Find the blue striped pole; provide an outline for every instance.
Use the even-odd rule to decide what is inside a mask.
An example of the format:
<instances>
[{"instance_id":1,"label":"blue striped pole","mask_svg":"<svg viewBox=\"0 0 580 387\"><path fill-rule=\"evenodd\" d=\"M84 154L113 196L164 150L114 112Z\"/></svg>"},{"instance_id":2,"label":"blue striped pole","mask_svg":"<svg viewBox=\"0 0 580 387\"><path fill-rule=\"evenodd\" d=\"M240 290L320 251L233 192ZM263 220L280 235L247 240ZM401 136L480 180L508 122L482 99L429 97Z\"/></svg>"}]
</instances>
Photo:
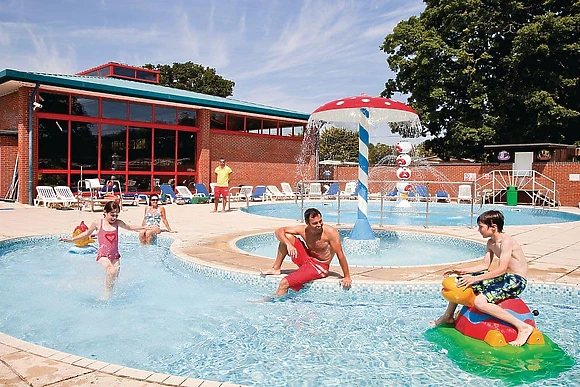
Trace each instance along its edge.
<instances>
[{"instance_id":1,"label":"blue striped pole","mask_svg":"<svg viewBox=\"0 0 580 387\"><path fill-rule=\"evenodd\" d=\"M350 234L350 239L357 240L376 240L367 217L368 209L368 172L369 166L368 155L369 135L368 128L369 124L368 120L370 111L366 108L361 108L361 119L359 123L359 152L358 157L359 161L358 176L358 203L357 220Z\"/></svg>"}]
</instances>

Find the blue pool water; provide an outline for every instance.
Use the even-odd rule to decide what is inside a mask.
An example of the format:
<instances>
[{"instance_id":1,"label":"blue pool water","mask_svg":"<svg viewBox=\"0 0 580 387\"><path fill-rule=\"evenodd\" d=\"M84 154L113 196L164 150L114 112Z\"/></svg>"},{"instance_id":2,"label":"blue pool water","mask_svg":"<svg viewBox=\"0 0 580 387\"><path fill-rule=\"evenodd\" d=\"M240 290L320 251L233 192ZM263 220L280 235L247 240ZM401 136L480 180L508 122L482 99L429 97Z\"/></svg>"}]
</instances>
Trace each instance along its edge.
<instances>
[{"instance_id":1,"label":"blue pool water","mask_svg":"<svg viewBox=\"0 0 580 387\"><path fill-rule=\"evenodd\" d=\"M121 274L113 297L107 302L98 300L103 288L103 271L91 255L68 254L69 245L57 242L55 238L26 239L15 243L0 243L0 331L31 342L84 357L157 372L256 386L344 386L504 385L503 381L492 381L462 371L437 347L423 337L429 321L439 315L445 306L437 285L406 285L376 286L354 284L352 291L342 291L336 283L328 286L319 282L282 300L258 304L249 302L275 292L278 280L271 278L228 273L185 263L173 256L162 238L159 246L141 247L134 236L121 235ZM580 295L578 289L532 284L522 296L531 308L540 310L537 325L578 362L573 368L548 381L538 381L532 385L574 385L580 377L580 350L577 344L580 340Z\"/></svg>"},{"instance_id":2,"label":"blue pool water","mask_svg":"<svg viewBox=\"0 0 580 387\"><path fill-rule=\"evenodd\" d=\"M431 234L406 232L384 231L374 231L375 237L380 239L379 252L372 254L365 254L347 253L348 264L352 266L409 266L432 265L467 261L480 258L485 254L486 248L484 244L456 238ZM276 258L278 241L273 233L264 234L245 237L236 241L236 247L251 254L269 258ZM339 230L342 239L350 234L350 230Z\"/></svg>"},{"instance_id":3,"label":"blue pool water","mask_svg":"<svg viewBox=\"0 0 580 387\"><path fill-rule=\"evenodd\" d=\"M427 203L423 202L411 203L411 208L396 208L396 202L384 202L382 224L387 225L416 226L471 226L471 204L429 203L429 214L426 218ZM546 224L580 221L580 215L557 210L536 209L529 207L513 207L493 205L484 205L481 209L478 205L473 207L476 212L473 219L473 225L476 226L477 216L484 211L493 209L503 211L506 226ZM247 211L252 214L266 216L299 220L303 219L300 203L289 202L283 203L251 205ZM334 223L338 222L337 207L337 201L304 201L304 209L314 207L321 211L324 221ZM342 200L340 204L340 224L354 224L357 217L357 200ZM381 225L380 201L369 201L368 218L371 225Z\"/></svg>"}]
</instances>

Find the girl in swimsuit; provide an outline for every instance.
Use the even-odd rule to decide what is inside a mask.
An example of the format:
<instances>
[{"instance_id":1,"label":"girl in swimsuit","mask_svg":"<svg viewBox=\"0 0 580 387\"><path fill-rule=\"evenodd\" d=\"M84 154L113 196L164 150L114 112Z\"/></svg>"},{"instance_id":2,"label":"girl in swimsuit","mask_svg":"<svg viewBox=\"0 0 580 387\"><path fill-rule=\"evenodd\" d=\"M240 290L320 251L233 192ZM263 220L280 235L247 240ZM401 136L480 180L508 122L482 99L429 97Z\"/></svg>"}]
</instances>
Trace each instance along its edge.
<instances>
[{"instance_id":1,"label":"girl in swimsuit","mask_svg":"<svg viewBox=\"0 0 580 387\"><path fill-rule=\"evenodd\" d=\"M70 242L88 237L98 229L98 240L99 246L96 261L103 266L107 274L105 281L106 292L105 299L109 297L113 289L115 282L119 275L120 263L118 228L121 227L127 230L133 230L135 231L144 229L144 226L135 226L127 224L118 218L120 209L119 204L114 201L108 201L104 207L104 219L93 221L90 227L85 231L72 238L60 238L61 241Z\"/></svg>"},{"instance_id":2,"label":"girl in swimsuit","mask_svg":"<svg viewBox=\"0 0 580 387\"><path fill-rule=\"evenodd\" d=\"M168 232L173 232L167 220L165 208L159 206L159 196L156 194L152 194L150 198L150 205L145 208L144 217L141 225L146 228L140 232L139 237L141 243L145 245L152 244L155 236L162 232L160 227L162 220Z\"/></svg>"}]
</instances>

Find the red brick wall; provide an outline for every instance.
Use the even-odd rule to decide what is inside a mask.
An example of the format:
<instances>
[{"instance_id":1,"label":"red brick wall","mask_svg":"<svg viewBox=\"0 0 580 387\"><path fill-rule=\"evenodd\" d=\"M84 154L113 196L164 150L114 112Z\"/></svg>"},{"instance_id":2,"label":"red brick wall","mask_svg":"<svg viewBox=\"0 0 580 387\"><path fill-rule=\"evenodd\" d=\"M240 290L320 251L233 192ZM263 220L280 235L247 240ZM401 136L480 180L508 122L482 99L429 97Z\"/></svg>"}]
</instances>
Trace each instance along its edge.
<instances>
[{"instance_id":1,"label":"red brick wall","mask_svg":"<svg viewBox=\"0 0 580 387\"><path fill-rule=\"evenodd\" d=\"M230 181L230 186L247 185L278 185L282 182L288 182L293 185L300 180L296 161L296 157L300 153L301 139L286 137L262 136L250 134L230 133L223 131L211 131L211 181L215 183L215 175L213 171L218 165L220 157L225 157L227 165L233 170Z\"/></svg>"},{"instance_id":2,"label":"red brick wall","mask_svg":"<svg viewBox=\"0 0 580 387\"><path fill-rule=\"evenodd\" d=\"M464 173L476 173L477 179L494 170L512 170L512 164L436 164L426 167L410 167L413 174L411 180L420 181L437 181L464 182ZM580 181L569 181L569 174L580 174L580 163L572 163L534 163L532 168L556 182L556 188L559 192L560 201L563 206L578 206L580 201ZM369 190L377 193L380 189L379 183L372 183L373 180L397 181L396 167L371 167L369 173ZM358 167L337 167L333 176L337 180L358 180ZM440 189L445 189L450 192L452 196L456 195L457 184L446 186L442 183L438 188L437 184L430 184L430 192Z\"/></svg>"}]
</instances>

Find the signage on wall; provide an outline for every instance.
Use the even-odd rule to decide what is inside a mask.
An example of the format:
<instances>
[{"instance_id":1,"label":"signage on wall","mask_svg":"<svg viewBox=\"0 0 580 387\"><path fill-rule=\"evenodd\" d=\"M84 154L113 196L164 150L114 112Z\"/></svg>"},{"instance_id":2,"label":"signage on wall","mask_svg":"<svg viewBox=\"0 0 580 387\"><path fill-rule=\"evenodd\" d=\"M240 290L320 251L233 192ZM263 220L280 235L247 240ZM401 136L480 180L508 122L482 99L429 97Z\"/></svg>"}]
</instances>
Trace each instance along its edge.
<instances>
[{"instance_id":1,"label":"signage on wall","mask_svg":"<svg viewBox=\"0 0 580 387\"><path fill-rule=\"evenodd\" d=\"M464 181L475 181L477 178L477 174L475 173L464 173Z\"/></svg>"},{"instance_id":2,"label":"signage on wall","mask_svg":"<svg viewBox=\"0 0 580 387\"><path fill-rule=\"evenodd\" d=\"M539 161L547 161L551 159L552 155L549 149L541 149L536 155L536 159Z\"/></svg>"},{"instance_id":3,"label":"signage on wall","mask_svg":"<svg viewBox=\"0 0 580 387\"><path fill-rule=\"evenodd\" d=\"M497 159L500 161L509 161L511 158L510 154L508 151L504 150L498 153Z\"/></svg>"}]
</instances>

